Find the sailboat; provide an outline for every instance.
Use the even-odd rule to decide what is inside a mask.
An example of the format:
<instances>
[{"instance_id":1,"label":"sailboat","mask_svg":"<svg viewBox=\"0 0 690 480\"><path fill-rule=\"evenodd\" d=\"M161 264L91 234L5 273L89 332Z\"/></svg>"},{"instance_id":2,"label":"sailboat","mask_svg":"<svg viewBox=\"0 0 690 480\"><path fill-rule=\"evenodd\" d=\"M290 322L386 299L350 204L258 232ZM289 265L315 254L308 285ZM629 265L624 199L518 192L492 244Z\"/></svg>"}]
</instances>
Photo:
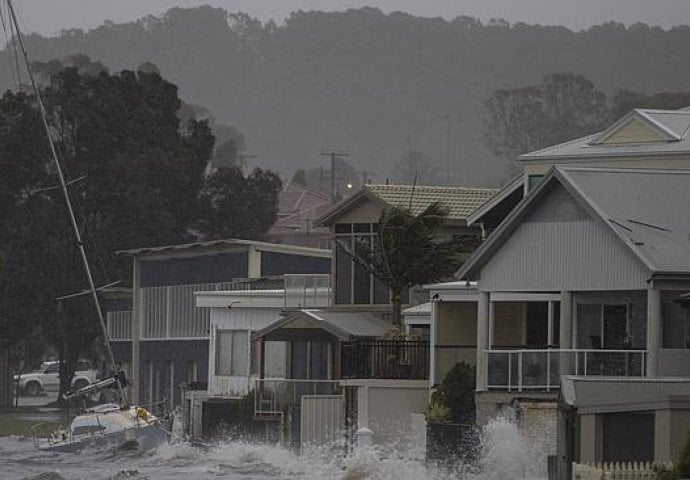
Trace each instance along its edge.
<instances>
[{"instance_id":1,"label":"sailboat","mask_svg":"<svg viewBox=\"0 0 690 480\"><path fill-rule=\"evenodd\" d=\"M160 445L169 439L170 432L165 423L143 406L130 405L125 394L126 380L123 373L117 369L107 330L90 266L83 244L80 230L77 223L61 165L51 133L40 91L35 81L22 37L14 8L11 0L7 0L8 9L10 20L14 26L17 39L40 112L47 137L55 169L68 212L76 243L79 250L91 294L104 339L113 375L112 377L80 389L65 396L67 400L88 396L99 390L106 389L115 389L117 393L117 402L105 403L88 408L76 415L67 429L59 430L43 438L34 435L34 443L36 447L43 450L73 452L89 447L104 445L118 447L134 445L139 449L144 450Z\"/></svg>"}]
</instances>

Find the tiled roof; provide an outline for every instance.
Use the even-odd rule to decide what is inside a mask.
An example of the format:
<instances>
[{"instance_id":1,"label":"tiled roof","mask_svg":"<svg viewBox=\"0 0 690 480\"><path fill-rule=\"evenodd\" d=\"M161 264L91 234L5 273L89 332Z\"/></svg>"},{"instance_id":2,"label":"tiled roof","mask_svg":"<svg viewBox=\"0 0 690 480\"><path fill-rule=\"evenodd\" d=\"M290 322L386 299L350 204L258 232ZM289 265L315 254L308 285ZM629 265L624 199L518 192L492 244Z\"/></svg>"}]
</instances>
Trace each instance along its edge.
<instances>
[{"instance_id":1,"label":"tiled roof","mask_svg":"<svg viewBox=\"0 0 690 480\"><path fill-rule=\"evenodd\" d=\"M462 187L422 186L400 185L368 185L364 188L387 204L409 208L413 214L418 214L434 202L439 202L450 210L448 218L453 219L465 219L480 206L499 191L498 189Z\"/></svg>"}]
</instances>

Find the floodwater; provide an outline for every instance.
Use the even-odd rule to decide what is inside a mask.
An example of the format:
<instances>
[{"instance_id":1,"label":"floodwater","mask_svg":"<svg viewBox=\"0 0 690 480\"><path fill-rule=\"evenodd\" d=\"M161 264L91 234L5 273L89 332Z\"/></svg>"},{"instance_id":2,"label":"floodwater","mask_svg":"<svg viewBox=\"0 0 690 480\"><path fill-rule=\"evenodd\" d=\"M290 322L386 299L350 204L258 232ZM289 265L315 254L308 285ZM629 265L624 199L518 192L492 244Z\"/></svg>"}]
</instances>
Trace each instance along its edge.
<instances>
[{"instance_id":1,"label":"floodwater","mask_svg":"<svg viewBox=\"0 0 690 480\"><path fill-rule=\"evenodd\" d=\"M416 455L398 451L373 449L359 452L347 457L333 453L331 449L316 449L300 455L276 446L230 442L203 448L180 442L165 445L144 454L131 451L85 451L78 454L35 451L31 439L12 437L0 438L0 479L70 480L85 479L141 480L176 479L194 480L199 479L256 480L270 479L385 480L450 479L473 480L540 480L546 477L541 462L536 461L541 452L533 452L510 421L502 419L487 424L482 435L482 450L478 464L471 466L461 465L443 469L425 465Z\"/></svg>"}]
</instances>

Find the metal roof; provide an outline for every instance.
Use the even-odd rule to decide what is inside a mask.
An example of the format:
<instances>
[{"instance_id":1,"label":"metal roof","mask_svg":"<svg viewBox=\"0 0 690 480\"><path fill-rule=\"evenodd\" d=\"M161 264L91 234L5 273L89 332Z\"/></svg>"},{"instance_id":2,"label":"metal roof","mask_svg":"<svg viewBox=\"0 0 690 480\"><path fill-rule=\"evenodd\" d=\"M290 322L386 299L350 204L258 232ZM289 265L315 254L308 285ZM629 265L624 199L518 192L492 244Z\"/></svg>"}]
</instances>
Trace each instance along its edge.
<instances>
[{"instance_id":1,"label":"metal roof","mask_svg":"<svg viewBox=\"0 0 690 480\"><path fill-rule=\"evenodd\" d=\"M610 411L631 411L655 409L665 402L682 397L685 401L690 400L690 378L656 377L623 377L561 376L561 393L562 399L566 404L576 407L579 413L596 413Z\"/></svg>"},{"instance_id":2,"label":"metal roof","mask_svg":"<svg viewBox=\"0 0 690 480\"><path fill-rule=\"evenodd\" d=\"M539 184L474 253L457 273L458 278L462 279L477 272L501 246L518 226L524 217L540 200L553 182L560 182L579 203L596 218L605 223L649 270L651 274L690 274L690 215L684 214L684 210L690 205L690 170L613 169L593 168L555 167L546 179Z\"/></svg>"},{"instance_id":3,"label":"metal roof","mask_svg":"<svg viewBox=\"0 0 690 480\"><path fill-rule=\"evenodd\" d=\"M524 184L525 178L523 174L519 174L513 178L507 183L494 195L473 211L467 218L468 225L472 225L510 196L519 190L524 190Z\"/></svg>"},{"instance_id":4,"label":"metal roof","mask_svg":"<svg viewBox=\"0 0 690 480\"><path fill-rule=\"evenodd\" d=\"M576 160L581 159L590 159L594 157L605 157L664 155L673 155L690 154L690 109L671 110L636 109L629 113L604 131L532 152L518 156L519 161L542 160L565 158ZM597 142L610 136L620 128L624 127L633 118L639 120L667 141L609 144Z\"/></svg>"},{"instance_id":5,"label":"metal roof","mask_svg":"<svg viewBox=\"0 0 690 480\"><path fill-rule=\"evenodd\" d=\"M153 253L165 253L188 252L194 250L207 250L219 247L254 247L259 250L278 251L304 255L330 257L331 253L329 249L322 249L282 244L277 244L252 240L232 239L223 239L210 241L181 244L147 247L117 251L116 255L143 255Z\"/></svg>"},{"instance_id":6,"label":"metal roof","mask_svg":"<svg viewBox=\"0 0 690 480\"><path fill-rule=\"evenodd\" d=\"M353 337L381 337L391 330L391 324L383 320L378 316L369 312L334 312L318 310L301 310L269 325L263 329L253 334L252 338L257 339L297 321L306 320L315 327L323 330L343 340L347 340Z\"/></svg>"},{"instance_id":7,"label":"metal roof","mask_svg":"<svg viewBox=\"0 0 690 480\"><path fill-rule=\"evenodd\" d=\"M365 185L355 194L334 206L314 222L321 224L325 224L362 200L367 198L383 206L395 206L407 208L415 215L421 212L434 202L438 202L449 209L448 220L465 220L479 207L496 194L500 190L490 188L399 185Z\"/></svg>"}]
</instances>

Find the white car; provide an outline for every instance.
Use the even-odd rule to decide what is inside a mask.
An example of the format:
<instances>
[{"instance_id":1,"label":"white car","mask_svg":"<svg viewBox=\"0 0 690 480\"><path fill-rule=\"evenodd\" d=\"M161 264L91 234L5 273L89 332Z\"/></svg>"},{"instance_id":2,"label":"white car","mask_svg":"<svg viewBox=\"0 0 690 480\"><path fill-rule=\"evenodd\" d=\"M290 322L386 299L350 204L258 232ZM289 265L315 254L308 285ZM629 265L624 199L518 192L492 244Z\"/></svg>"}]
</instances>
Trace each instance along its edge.
<instances>
[{"instance_id":1,"label":"white car","mask_svg":"<svg viewBox=\"0 0 690 480\"><path fill-rule=\"evenodd\" d=\"M19 392L29 396L36 396L46 392L53 392L57 393L59 390L59 362L55 361L43 362L40 367L31 372L22 374L15 378L18 382ZM78 361L76 371L72 383L72 389L81 388L94 382L97 380L97 371L86 361Z\"/></svg>"}]
</instances>

